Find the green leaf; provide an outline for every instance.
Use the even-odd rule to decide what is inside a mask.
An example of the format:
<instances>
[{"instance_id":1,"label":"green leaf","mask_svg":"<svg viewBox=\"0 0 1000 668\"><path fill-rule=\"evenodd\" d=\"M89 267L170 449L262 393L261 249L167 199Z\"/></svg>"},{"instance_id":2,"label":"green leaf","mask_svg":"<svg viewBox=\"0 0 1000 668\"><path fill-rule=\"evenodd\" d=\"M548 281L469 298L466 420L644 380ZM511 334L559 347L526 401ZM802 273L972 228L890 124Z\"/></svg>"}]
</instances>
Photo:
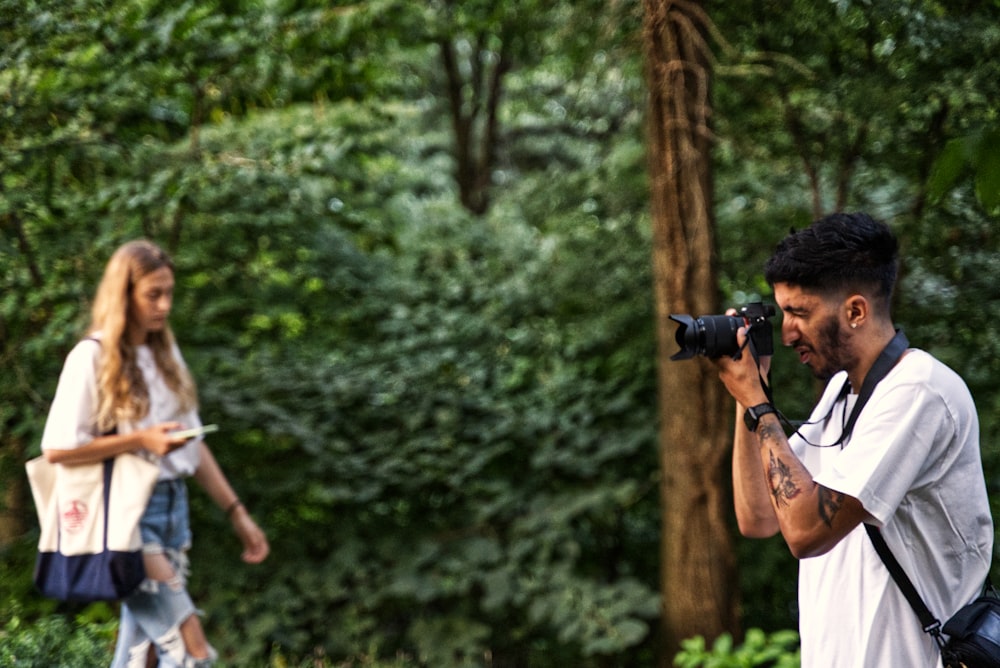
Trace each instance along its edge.
<instances>
[{"instance_id":1,"label":"green leaf","mask_svg":"<svg viewBox=\"0 0 1000 668\"><path fill-rule=\"evenodd\" d=\"M968 138L959 138L948 141L935 163L931 176L928 182L928 195L935 199L940 199L954 186L967 168L971 157Z\"/></svg>"}]
</instances>

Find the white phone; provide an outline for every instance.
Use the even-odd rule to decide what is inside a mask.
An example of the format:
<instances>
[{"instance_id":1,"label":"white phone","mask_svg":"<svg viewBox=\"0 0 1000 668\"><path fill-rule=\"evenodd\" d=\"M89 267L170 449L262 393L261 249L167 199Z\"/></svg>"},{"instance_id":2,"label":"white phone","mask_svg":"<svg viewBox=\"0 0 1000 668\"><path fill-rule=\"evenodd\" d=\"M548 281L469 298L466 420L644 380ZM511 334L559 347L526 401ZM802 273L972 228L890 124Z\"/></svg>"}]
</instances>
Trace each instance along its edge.
<instances>
[{"instance_id":1,"label":"white phone","mask_svg":"<svg viewBox=\"0 0 1000 668\"><path fill-rule=\"evenodd\" d=\"M169 432L171 436L187 439L191 439L198 436L218 431L219 427L215 423L193 428Z\"/></svg>"}]
</instances>

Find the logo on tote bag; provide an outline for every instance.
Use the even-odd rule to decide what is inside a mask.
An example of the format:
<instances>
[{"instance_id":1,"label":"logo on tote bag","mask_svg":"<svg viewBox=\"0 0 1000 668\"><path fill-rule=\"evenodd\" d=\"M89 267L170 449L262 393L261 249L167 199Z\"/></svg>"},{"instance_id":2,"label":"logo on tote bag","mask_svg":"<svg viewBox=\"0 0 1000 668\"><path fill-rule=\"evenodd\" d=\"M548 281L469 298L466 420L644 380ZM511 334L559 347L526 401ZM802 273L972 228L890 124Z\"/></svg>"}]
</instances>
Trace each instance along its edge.
<instances>
[{"instance_id":1,"label":"logo on tote bag","mask_svg":"<svg viewBox=\"0 0 1000 668\"><path fill-rule=\"evenodd\" d=\"M81 501L77 500L69 501L62 514L64 530L70 533L76 533L82 528L87 517L88 511L87 505Z\"/></svg>"}]
</instances>

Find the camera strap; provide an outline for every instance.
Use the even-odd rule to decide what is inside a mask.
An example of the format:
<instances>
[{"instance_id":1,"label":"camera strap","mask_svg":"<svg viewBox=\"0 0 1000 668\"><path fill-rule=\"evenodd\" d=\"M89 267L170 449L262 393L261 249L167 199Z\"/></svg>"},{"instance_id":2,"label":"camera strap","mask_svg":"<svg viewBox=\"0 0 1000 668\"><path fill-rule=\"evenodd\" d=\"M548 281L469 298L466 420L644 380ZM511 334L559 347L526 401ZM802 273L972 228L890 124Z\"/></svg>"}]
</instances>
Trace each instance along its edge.
<instances>
[{"instance_id":1,"label":"camera strap","mask_svg":"<svg viewBox=\"0 0 1000 668\"><path fill-rule=\"evenodd\" d=\"M893 338L880 354L865 377L856 402L846 423L838 444L845 442L850 435L857 420L861 410L870 398L876 386L898 362L909 346L909 341L901 329L897 329Z\"/></svg>"},{"instance_id":2,"label":"camera strap","mask_svg":"<svg viewBox=\"0 0 1000 668\"><path fill-rule=\"evenodd\" d=\"M769 369L766 379L760 371L760 357L753 340L750 336L750 329L755 325L751 325L747 330L745 340L743 346L737 351L733 357L734 360L738 360L744 349L749 349L756 366L761 383L762 388L769 404L773 407L775 406L771 384L771 371ZM778 414L779 418L783 417L775 407L775 412Z\"/></svg>"},{"instance_id":3,"label":"camera strap","mask_svg":"<svg viewBox=\"0 0 1000 668\"><path fill-rule=\"evenodd\" d=\"M828 444L815 444L808 440L796 429L795 433L810 446L823 448L839 446L843 447L850 436L861 410L870 398L878 382L882 380L900 359L909 346L908 340L901 329L897 329L894 336L880 354L866 375L850 415L846 418L841 435L835 442ZM827 415L818 421L808 422L801 424L819 424L827 421L839 403L846 400L851 388L849 379L845 379L844 383L837 397L833 402Z\"/></svg>"}]
</instances>

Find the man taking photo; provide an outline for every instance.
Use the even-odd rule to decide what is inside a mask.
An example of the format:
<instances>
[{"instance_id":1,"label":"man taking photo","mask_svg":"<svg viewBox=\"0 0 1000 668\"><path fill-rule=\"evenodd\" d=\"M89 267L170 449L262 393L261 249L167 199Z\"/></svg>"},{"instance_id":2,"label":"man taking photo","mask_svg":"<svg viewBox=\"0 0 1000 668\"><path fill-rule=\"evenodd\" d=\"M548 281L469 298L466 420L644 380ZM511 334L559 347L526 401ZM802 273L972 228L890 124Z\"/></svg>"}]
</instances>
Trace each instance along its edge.
<instances>
[{"instance_id":1,"label":"man taking photo","mask_svg":"<svg viewBox=\"0 0 1000 668\"><path fill-rule=\"evenodd\" d=\"M992 559L993 529L981 461L976 406L962 378L926 352L910 347L894 326L889 309L898 269L898 243L888 226L861 213L829 215L781 240L764 271L782 315L781 340L827 385L808 422L788 437L763 385L771 359L748 354L718 359L719 376L738 404L733 457L734 504L740 532L749 537L768 537L780 532L799 564L799 621L803 668L940 667L940 650L922 625L873 547L864 525L876 526L931 611L943 620L981 593ZM866 378L881 356L887 374L878 381L851 428L848 422Z\"/></svg>"}]
</instances>

